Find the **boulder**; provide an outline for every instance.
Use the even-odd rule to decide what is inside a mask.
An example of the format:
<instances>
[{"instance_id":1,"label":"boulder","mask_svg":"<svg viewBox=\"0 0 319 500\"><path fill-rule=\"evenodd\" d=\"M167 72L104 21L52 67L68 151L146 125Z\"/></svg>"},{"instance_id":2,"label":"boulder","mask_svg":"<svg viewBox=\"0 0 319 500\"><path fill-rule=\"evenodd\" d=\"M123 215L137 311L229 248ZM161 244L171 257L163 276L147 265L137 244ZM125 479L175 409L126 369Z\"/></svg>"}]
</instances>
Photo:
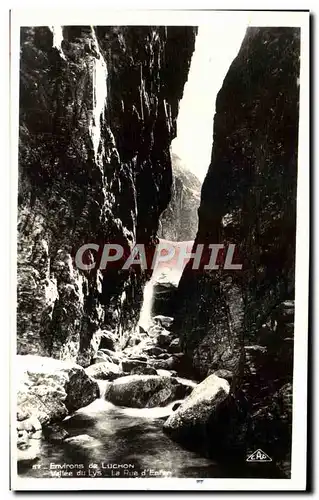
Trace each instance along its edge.
<instances>
[{"instance_id":1,"label":"boulder","mask_svg":"<svg viewBox=\"0 0 319 500\"><path fill-rule=\"evenodd\" d=\"M57 360L52 358L33 355L19 355L16 364L18 388L17 398L18 414L25 413L37 418L41 424L63 419L69 414L82 407L86 406L95 400L99 394L99 390L97 382L90 378L82 367L72 362Z\"/></svg>"},{"instance_id":2,"label":"boulder","mask_svg":"<svg viewBox=\"0 0 319 500\"><path fill-rule=\"evenodd\" d=\"M169 357L168 359L149 359L149 364L156 369L165 370L172 370L176 363L173 357Z\"/></svg>"},{"instance_id":3,"label":"boulder","mask_svg":"<svg viewBox=\"0 0 319 500\"><path fill-rule=\"evenodd\" d=\"M148 366L137 366L131 370L130 374L133 375L133 374L138 375L157 375L157 372L155 368Z\"/></svg>"},{"instance_id":4,"label":"boulder","mask_svg":"<svg viewBox=\"0 0 319 500\"><path fill-rule=\"evenodd\" d=\"M117 405L138 408L150 408L158 406L164 406L170 402L184 397L187 391L186 387L181 384L175 379L171 377L166 377L146 375L130 375L128 376L119 378L110 385L106 394L106 399Z\"/></svg>"},{"instance_id":5,"label":"boulder","mask_svg":"<svg viewBox=\"0 0 319 500\"><path fill-rule=\"evenodd\" d=\"M149 347L145 349L145 352L150 356L158 356L166 352L161 348L156 346L152 346L154 347Z\"/></svg>"},{"instance_id":6,"label":"boulder","mask_svg":"<svg viewBox=\"0 0 319 500\"><path fill-rule=\"evenodd\" d=\"M95 364L94 364L85 369L86 374L94 379L105 380L113 380L119 376L120 376L120 371L119 366L113 363L107 362L100 362Z\"/></svg>"},{"instance_id":7,"label":"boulder","mask_svg":"<svg viewBox=\"0 0 319 500\"><path fill-rule=\"evenodd\" d=\"M43 435L46 440L53 443L60 443L62 442L69 437L69 434L64 428L57 424L52 424L43 427Z\"/></svg>"},{"instance_id":8,"label":"boulder","mask_svg":"<svg viewBox=\"0 0 319 500\"><path fill-rule=\"evenodd\" d=\"M145 361L140 360L136 359L126 359L121 362L122 371L125 372L131 372L133 368L144 366L147 366L147 362Z\"/></svg>"},{"instance_id":9,"label":"boulder","mask_svg":"<svg viewBox=\"0 0 319 500\"><path fill-rule=\"evenodd\" d=\"M167 420L164 425L164 431L170 435L174 439L178 441L196 442L199 438L202 440L205 434L207 425L212 415L220 404L228 397L230 389L229 382L214 375L211 375L195 387L191 393L173 414Z\"/></svg>"},{"instance_id":10,"label":"boulder","mask_svg":"<svg viewBox=\"0 0 319 500\"><path fill-rule=\"evenodd\" d=\"M174 322L174 318L167 316L162 315L158 315L154 317L153 318L153 322L156 324L161 326L165 328L169 328L173 323Z\"/></svg>"}]
</instances>

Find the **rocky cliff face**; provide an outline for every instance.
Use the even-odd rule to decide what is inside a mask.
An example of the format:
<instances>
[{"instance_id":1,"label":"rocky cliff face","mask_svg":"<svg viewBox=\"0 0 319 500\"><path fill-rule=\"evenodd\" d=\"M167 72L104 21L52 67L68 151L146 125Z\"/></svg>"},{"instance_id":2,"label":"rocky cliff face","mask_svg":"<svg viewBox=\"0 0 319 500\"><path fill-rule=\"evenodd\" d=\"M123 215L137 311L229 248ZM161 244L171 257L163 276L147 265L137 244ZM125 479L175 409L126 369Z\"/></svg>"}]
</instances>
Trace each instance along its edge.
<instances>
[{"instance_id":1,"label":"rocky cliff face","mask_svg":"<svg viewBox=\"0 0 319 500\"><path fill-rule=\"evenodd\" d=\"M190 27L54 27L23 28L21 32L18 251L18 353L30 353L70 359L86 365L90 357L90 341L93 333L102 328L111 329L121 336L135 326L138 319L143 285L147 276L138 268L122 271L112 268L102 273L96 270L81 271L75 266L74 256L78 248L86 242L122 244L128 253L136 241L154 247L159 217L169 202L172 175L169 146L176 133L176 117L194 46L196 30Z\"/></svg>"},{"instance_id":2,"label":"rocky cliff face","mask_svg":"<svg viewBox=\"0 0 319 500\"><path fill-rule=\"evenodd\" d=\"M176 241L187 241L194 240L198 229L198 209L200 201L200 196L201 184L198 178L193 174L183 165L182 161L176 154L172 153L172 165L173 179L171 191L171 199L169 205L163 213L160 220L159 237L167 240Z\"/></svg>"},{"instance_id":3,"label":"rocky cliff face","mask_svg":"<svg viewBox=\"0 0 319 500\"><path fill-rule=\"evenodd\" d=\"M283 428L287 429L291 422L291 397L292 361L295 234L298 127L299 30L291 28L249 28L238 55L229 69L217 98L214 125L214 138L211 163L202 189L199 213L199 228L195 243L235 243L237 248L237 262L244 264L241 271L192 271L189 264L185 270L178 289L178 301L180 305L175 324L184 346L201 378L217 370L228 370L236 408L242 409L235 416L228 405L217 424L215 419L211 428L221 436L221 445L224 450L233 436L232 448L245 445L249 452L265 443L267 454L273 452L277 461L283 460L288 447L282 444ZM276 408L273 412L267 409L270 400ZM283 400L289 411L282 411ZM289 318L279 322L278 316ZM287 422L282 423L284 413Z\"/></svg>"}]
</instances>

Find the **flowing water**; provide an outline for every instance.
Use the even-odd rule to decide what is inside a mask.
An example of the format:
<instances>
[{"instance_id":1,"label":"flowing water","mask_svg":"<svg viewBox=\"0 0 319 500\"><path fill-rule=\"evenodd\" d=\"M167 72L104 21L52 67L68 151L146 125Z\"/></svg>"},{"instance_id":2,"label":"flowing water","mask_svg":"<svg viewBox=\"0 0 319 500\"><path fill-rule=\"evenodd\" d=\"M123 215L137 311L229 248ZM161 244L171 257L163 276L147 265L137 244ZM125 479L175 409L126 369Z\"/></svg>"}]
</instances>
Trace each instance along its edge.
<instances>
[{"instance_id":1,"label":"flowing water","mask_svg":"<svg viewBox=\"0 0 319 500\"><path fill-rule=\"evenodd\" d=\"M37 477L59 477L62 470L62 478L66 472L69 477L215 477L221 476L221 471L217 464L182 448L167 437L162 430L163 422L172 410L173 403L164 408L138 409L118 407L102 399L98 399L88 406L78 411L72 416L64 420L63 425L70 435L78 438L68 443L52 444L43 440L41 444L41 455L38 463L40 468L24 467L19 469L20 476Z\"/></svg>"},{"instance_id":2,"label":"flowing water","mask_svg":"<svg viewBox=\"0 0 319 500\"><path fill-rule=\"evenodd\" d=\"M54 443L42 440L40 444L40 459L34 464L19 466L19 477L57 478L62 477L72 478L91 477L99 478L116 477L121 478L138 477L208 478L251 477L277 477L276 472L269 469L266 464L240 464L220 463L200 456L179 446L163 433L163 423L172 411L173 403L163 408L140 409L119 407L102 399L97 399L90 405L76 412L61 423L72 438L70 442Z\"/></svg>"}]
</instances>

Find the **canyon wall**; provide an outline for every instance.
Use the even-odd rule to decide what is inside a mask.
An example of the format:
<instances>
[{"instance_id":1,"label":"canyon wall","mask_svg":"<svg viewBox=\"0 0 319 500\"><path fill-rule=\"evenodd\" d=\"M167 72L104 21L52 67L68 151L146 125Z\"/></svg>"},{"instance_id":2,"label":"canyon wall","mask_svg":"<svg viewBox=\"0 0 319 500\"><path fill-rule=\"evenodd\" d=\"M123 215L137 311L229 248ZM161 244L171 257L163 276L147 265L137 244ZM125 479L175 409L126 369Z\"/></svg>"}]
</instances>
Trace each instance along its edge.
<instances>
[{"instance_id":1,"label":"canyon wall","mask_svg":"<svg viewBox=\"0 0 319 500\"><path fill-rule=\"evenodd\" d=\"M171 199L168 206L161 216L159 230L158 234L160 238L173 241L187 241L194 240L198 229L198 210L200 199L201 184L198 178L191 172L187 168L176 154L172 153L172 165L173 179L171 191Z\"/></svg>"},{"instance_id":2,"label":"canyon wall","mask_svg":"<svg viewBox=\"0 0 319 500\"><path fill-rule=\"evenodd\" d=\"M81 271L75 266L74 255L83 243L119 243L128 254L136 241L154 248L160 215L170 200L172 173L169 146L176 133L176 118L195 43L196 29L191 27L97 27L83 26L53 27L30 27L21 29L19 167L18 216L18 291L17 326L18 352L72 359L85 366L89 363L91 352L90 344L93 334L101 329L113 330L123 345L126 334L135 327L138 320L144 282L149 277L136 266L127 271L111 268L103 273L95 269ZM94 261L94 252L90 253L88 262Z\"/></svg>"},{"instance_id":3,"label":"canyon wall","mask_svg":"<svg viewBox=\"0 0 319 500\"><path fill-rule=\"evenodd\" d=\"M264 446L264 450L279 462L287 459L291 422L294 297L294 273L298 131L299 73L299 28L248 28L240 49L227 74L217 98L211 163L202 188L199 215L199 226L195 244L235 243L237 249L234 261L243 265L242 270L192 270L189 264L184 271L178 290L175 330L182 340L184 351L189 355L200 378L219 370L230 380L234 399L234 410L221 410L221 418L212 419L210 440L217 449L219 440L223 450L245 447L246 452Z\"/></svg>"}]
</instances>

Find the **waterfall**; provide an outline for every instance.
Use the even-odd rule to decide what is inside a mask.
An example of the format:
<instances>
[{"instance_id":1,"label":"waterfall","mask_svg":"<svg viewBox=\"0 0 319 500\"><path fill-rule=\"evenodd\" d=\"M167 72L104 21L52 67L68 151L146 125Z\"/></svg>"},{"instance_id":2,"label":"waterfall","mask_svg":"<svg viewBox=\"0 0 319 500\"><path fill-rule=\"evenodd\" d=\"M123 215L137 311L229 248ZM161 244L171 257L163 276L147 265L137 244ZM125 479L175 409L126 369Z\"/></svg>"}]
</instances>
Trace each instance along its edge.
<instances>
[{"instance_id":1,"label":"waterfall","mask_svg":"<svg viewBox=\"0 0 319 500\"><path fill-rule=\"evenodd\" d=\"M109 381L105 380L97 380L98 385L99 387L100 395L100 399L105 399L106 391L107 393L107 388L109 387L110 383Z\"/></svg>"},{"instance_id":2,"label":"waterfall","mask_svg":"<svg viewBox=\"0 0 319 500\"><path fill-rule=\"evenodd\" d=\"M93 114L89 128L94 150L96 161L98 156L98 152L101 136L101 129L100 125L101 115L103 118L107 99L107 84L108 72L106 63L101 52L94 28L92 26L92 35L94 44L94 48L97 55L93 61Z\"/></svg>"},{"instance_id":3,"label":"waterfall","mask_svg":"<svg viewBox=\"0 0 319 500\"><path fill-rule=\"evenodd\" d=\"M62 49L63 33L62 26L53 25L55 26L51 26L48 28L52 31L53 37L53 47L57 49L62 59L66 60L66 58L64 54Z\"/></svg>"},{"instance_id":4,"label":"waterfall","mask_svg":"<svg viewBox=\"0 0 319 500\"><path fill-rule=\"evenodd\" d=\"M155 281L151 278L146 284L144 288L143 297L143 302L140 314L138 325L142 327L143 329L147 330L150 326L152 321L151 316L152 309L154 297L154 289Z\"/></svg>"}]
</instances>

